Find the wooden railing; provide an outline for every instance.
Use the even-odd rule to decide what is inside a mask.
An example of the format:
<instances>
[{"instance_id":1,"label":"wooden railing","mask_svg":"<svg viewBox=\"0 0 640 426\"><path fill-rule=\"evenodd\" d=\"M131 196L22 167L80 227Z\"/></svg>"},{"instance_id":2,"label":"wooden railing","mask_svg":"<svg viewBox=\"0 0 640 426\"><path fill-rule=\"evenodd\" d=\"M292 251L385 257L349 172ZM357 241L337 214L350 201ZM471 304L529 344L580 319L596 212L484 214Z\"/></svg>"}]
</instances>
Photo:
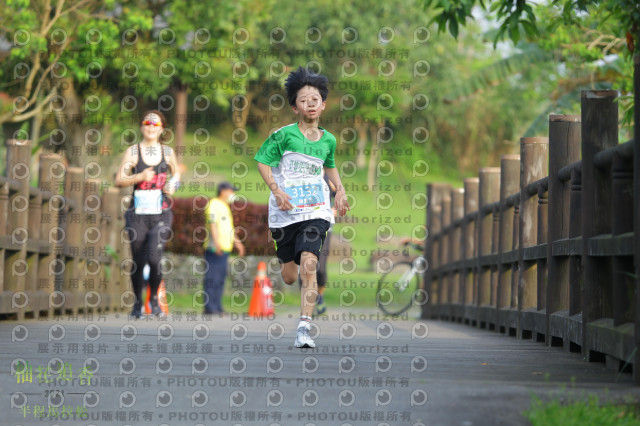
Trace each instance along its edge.
<instances>
[{"instance_id":1,"label":"wooden railing","mask_svg":"<svg viewBox=\"0 0 640 426\"><path fill-rule=\"evenodd\" d=\"M43 154L39 156L39 170L31 169L31 141L13 139L7 142L7 177L0 176L0 319L12 318L19 319L62 314L97 313L122 309L132 303L126 259L130 257L129 248L125 238L121 238L124 222L121 204L123 197L119 189L102 186L102 181L94 178L100 170L98 164L87 164L84 168L66 167L62 157L55 154ZM38 187L30 187L30 183L36 182Z\"/></svg>"},{"instance_id":2,"label":"wooden railing","mask_svg":"<svg viewBox=\"0 0 640 426\"><path fill-rule=\"evenodd\" d=\"M600 360L617 369L630 369L634 363L637 307L634 302L635 294L634 247L638 240L633 228L634 196L640 196L639 190L633 186L633 142L618 144L618 108L616 91L583 91L581 116L553 115L549 116L549 137L521 138L519 155L502 155L500 168L481 168L478 177L464 180L464 190L437 183L427 185L428 196L426 256L429 263L425 276L425 288L430 298L423 306L423 318L441 318L497 331L521 338L532 338L551 346L562 346L569 351L582 352L591 360Z\"/></svg>"}]
</instances>

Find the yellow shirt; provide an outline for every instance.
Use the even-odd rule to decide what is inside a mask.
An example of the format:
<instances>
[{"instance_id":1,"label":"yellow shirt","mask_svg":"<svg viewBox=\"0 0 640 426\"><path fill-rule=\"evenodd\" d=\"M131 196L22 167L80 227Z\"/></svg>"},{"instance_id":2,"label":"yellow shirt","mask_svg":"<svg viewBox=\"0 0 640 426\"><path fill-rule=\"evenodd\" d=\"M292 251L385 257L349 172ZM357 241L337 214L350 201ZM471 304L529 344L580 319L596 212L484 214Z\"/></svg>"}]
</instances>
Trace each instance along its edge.
<instances>
[{"instance_id":1,"label":"yellow shirt","mask_svg":"<svg viewBox=\"0 0 640 426\"><path fill-rule=\"evenodd\" d=\"M207 231L207 236L204 242L204 248L216 251L215 245L210 234L210 227L212 223L216 226L218 237L218 241L222 249L227 252L231 252L233 248L234 236L234 229L232 213L228 204L216 198L212 198L208 203L205 209L205 219Z\"/></svg>"}]
</instances>

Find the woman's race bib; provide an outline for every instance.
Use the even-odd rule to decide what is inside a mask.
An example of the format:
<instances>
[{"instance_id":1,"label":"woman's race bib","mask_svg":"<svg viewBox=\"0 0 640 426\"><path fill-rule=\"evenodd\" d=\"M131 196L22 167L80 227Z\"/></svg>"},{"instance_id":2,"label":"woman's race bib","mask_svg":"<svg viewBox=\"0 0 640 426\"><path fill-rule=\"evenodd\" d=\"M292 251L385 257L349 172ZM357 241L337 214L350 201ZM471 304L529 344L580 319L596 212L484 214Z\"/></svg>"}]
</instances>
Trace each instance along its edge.
<instances>
[{"instance_id":1,"label":"woman's race bib","mask_svg":"<svg viewBox=\"0 0 640 426\"><path fill-rule=\"evenodd\" d=\"M135 213L141 215L159 214L162 213L162 190L158 189L152 190L135 190L133 194L134 200Z\"/></svg>"},{"instance_id":2,"label":"woman's race bib","mask_svg":"<svg viewBox=\"0 0 640 426\"><path fill-rule=\"evenodd\" d=\"M326 201L324 195L323 181L318 177L315 178L304 178L288 180L285 181L285 193L291 196L290 203L295 207L287 212L290 214L304 213L326 207Z\"/></svg>"}]
</instances>

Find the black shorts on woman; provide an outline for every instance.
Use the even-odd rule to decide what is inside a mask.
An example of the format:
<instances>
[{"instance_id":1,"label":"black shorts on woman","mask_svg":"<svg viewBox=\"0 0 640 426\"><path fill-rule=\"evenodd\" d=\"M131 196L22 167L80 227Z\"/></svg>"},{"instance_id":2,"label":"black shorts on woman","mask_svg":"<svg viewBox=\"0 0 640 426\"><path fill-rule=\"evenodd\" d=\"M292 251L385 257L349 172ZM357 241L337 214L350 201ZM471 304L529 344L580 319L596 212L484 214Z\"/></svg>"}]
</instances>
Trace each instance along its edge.
<instances>
[{"instance_id":1,"label":"black shorts on woman","mask_svg":"<svg viewBox=\"0 0 640 426\"><path fill-rule=\"evenodd\" d=\"M277 256L281 263L287 263L293 260L295 264L300 265L301 252L306 251L312 253L318 258L330 227L330 222L324 219L311 219L294 223L281 228L270 228L271 234L275 244Z\"/></svg>"}]
</instances>

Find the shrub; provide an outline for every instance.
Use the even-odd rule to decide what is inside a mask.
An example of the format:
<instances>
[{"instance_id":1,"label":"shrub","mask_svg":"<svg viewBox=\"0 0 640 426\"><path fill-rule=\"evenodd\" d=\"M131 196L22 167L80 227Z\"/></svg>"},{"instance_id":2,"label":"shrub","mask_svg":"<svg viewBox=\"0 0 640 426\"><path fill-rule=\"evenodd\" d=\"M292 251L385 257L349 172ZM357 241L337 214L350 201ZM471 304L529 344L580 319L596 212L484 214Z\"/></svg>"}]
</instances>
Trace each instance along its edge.
<instances>
[{"instance_id":1,"label":"shrub","mask_svg":"<svg viewBox=\"0 0 640 426\"><path fill-rule=\"evenodd\" d=\"M172 207L173 215L172 227L175 237L167 243L167 250L177 254L189 254L203 256L203 244L205 233L204 209L208 200L202 197L193 197L189 198L176 198ZM231 208L237 234L243 241L247 255L268 256L275 255L275 248L268 229L268 206L239 200L232 203Z\"/></svg>"}]
</instances>

